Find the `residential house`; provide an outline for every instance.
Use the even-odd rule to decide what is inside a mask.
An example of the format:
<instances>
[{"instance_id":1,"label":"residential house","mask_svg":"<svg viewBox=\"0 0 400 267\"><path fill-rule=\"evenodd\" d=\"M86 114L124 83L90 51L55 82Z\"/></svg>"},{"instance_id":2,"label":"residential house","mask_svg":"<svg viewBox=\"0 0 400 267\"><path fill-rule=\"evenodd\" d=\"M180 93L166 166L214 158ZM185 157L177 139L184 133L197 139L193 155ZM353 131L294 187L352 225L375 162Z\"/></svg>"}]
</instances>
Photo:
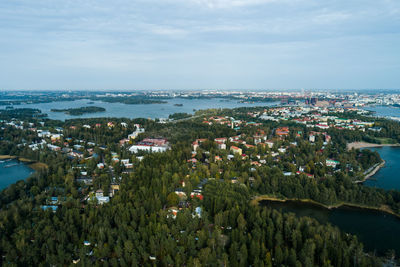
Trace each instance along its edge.
<instances>
[{"instance_id":1,"label":"residential house","mask_svg":"<svg viewBox=\"0 0 400 267\"><path fill-rule=\"evenodd\" d=\"M230 152L231 150L234 154L238 154L242 155L242 153L243 153L241 148L235 146L231 146L230 148Z\"/></svg>"}]
</instances>

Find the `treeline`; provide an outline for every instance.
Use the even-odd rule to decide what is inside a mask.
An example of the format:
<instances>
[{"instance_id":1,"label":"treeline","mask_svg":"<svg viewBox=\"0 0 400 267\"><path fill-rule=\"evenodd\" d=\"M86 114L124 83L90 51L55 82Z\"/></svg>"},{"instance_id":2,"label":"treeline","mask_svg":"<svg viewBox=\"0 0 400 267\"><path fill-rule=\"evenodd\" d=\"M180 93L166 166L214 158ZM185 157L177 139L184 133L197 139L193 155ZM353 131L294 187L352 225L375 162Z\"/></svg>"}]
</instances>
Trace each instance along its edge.
<instances>
[{"instance_id":1,"label":"treeline","mask_svg":"<svg viewBox=\"0 0 400 267\"><path fill-rule=\"evenodd\" d=\"M343 202L358 204L375 207L379 207L383 205L388 205L395 213L400 214L400 192L397 190L386 191L382 189L374 188L356 184L347 176L342 173L339 173L332 177L328 177L319 181L310 178L302 175L300 177L294 176L283 177L279 169L273 169L267 167L263 168L259 168L254 175L255 181L252 187L255 193L260 194L274 195L278 197L291 198L311 199L323 204L332 205Z\"/></svg>"},{"instance_id":2,"label":"treeline","mask_svg":"<svg viewBox=\"0 0 400 267\"><path fill-rule=\"evenodd\" d=\"M42 111L38 109L26 108L21 108L13 109L15 108L11 109L8 109L0 110L0 119L2 120L21 119L43 118L47 117L47 114L40 112Z\"/></svg>"},{"instance_id":3,"label":"treeline","mask_svg":"<svg viewBox=\"0 0 400 267\"><path fill-rule=\"evenodd\" d=\"M44 174L40 177L31 179L22 187L17 187L26 194L19 194L18 199L0 211L0 251L2 264L30 265L53 264L70 265L74 259L81 265L146 266L161 265L192 266L196 265L253 266L351 266L377 266L381 264L378 258L363 253L362 246L354 236L342 234L337 228L320 224L309 218L298 218L293 215L282 214L266 207L250 206L249 201L251 193L245 185L233 185L211 180L204 188L204 202L196 199L189 201L190 205L178 212L176 219L170 218L167 203L167 195L174 190L190 171L184 165L186 154L177 149L166 153L148 155L138 166L134 173L124 177L120 192L112 199L111 203L97 208L92 205L82 205L78 198L67 198L55 213L41 210L38 206L49 196L48 188L63 188L69 183L67 176L59 177L62 173ZM202 210L201 217L193 216L195 208L200 206Z\"/></svg>"},{"instance_id":4,"label":"treeline","mask_svg":"<svg viewBox=\"0 0 400 267\"><path fill-rule=\"evenodd\" d=\"M68 109L51 109L52 112L63 112L66 114L77 116L78 115L82 115L88 113L93 113L102 112L106 111L106 109L101 107L91 106L87 106L89 107L72 108Z\"/></svg>"},{"instance_id":5,"label":"treeline","mask_svg":"<svg viewBox=\"0 0 400 267\"><path fill-rule=\"evenodd\" d=\"M1 130L0 154L9 154L27 157L47 164L49 169L11 186L0 193L0 265L70 265L74 259L82 265L119 265L142 266L165 265L284 266L381 266L381 259L367 254L354 236L345 234L332 226L320 224L309 218L299 218L264 207L252 206L249 201L255 194L266 194L291 198L309 198L325 204L333 204L341 201L374 206L387 205L400 214L400 192L366 187L352 183L353 179L380 159L376 152L353 150L347 153L344 138L358 138L357 133L329 131L334 144L324 145L322 138L317 137L315 144L311 145L306 142L308 129L297 124L292 126L304 133L299 139L293 134L275 145L289 146L292 141L297 141L297 146L288 147L288 153L278 162L271 157L266 159L266 164L254 169L251 160L257 160L256 155L265 153L267 148L256 147L245 151L249 157L246 161L237 154L231 161L213 162L214 155L226 156L230 152L216 149L214 138L242 134L248 143L252 142L251 136L257 132L258 127L243 127L239 133L224 125L207 125L198 120L161 124L145 119L128 120L124 119L101 118L68 120L64 122L45 120L46 129L64 128L61 144L69 138L97 143L93 150L99 157L88 160L68 159L64 154L51 152L46 149L35 151L15 144L39 141L34 132L6 126ZM147 130L136 139L147 137L167 137L173 145L171 150L164 153L149 154L140 162L117 143L135 129L135 123L141 124ZM122 177L120 189L108 205L98 206L81 201L88 193L88 189L75 181L80 176L78 167L84 165L89 175L94 178L93 190L101 188L106 192L113 178L108 171L96 169L96 164L103 160L113 168L114 176ZM184 192L188 195L204 178L210 178L203 188L204 200L188 197L187 201L177 201L169 196L185 182ZM111 162L110 152L115 152L122 158L130 158L134 164L134 170L128 174L123 172L124 168ZM41 210L40 206L52 195L64 199L55 213ZM195 167L186 161L192 157L191 142L198 138L207 138L196 156L199 161ZM303 175L283 176L283 171L295 171L297 166L304 166L316 178L310 178ZM328 158L336 158L340 163L338 172L331 175L332 169L321 164ZM278 124L271 121L261 127L270 138ZM182 208L174 220L168 208ZM202 207L201 218L195 215L196 207ZM236 178L240 183L231 185L231 178ZM84 124L92 125L90 129L83 127ZM91 245L84 245L84 241L88 241Z\"/></svg>"},{"instance_id":6,"label":"treeline","mask_svg":"<svg viewBox=\"0 0 400 267\"><path fill-rule=\"evenodd\" d=\"M177 120L182 119L188 118L192 117L192 115L187 113L175 113L170 115L169 114L169 119Z\"/></svg>"}]
</instances>

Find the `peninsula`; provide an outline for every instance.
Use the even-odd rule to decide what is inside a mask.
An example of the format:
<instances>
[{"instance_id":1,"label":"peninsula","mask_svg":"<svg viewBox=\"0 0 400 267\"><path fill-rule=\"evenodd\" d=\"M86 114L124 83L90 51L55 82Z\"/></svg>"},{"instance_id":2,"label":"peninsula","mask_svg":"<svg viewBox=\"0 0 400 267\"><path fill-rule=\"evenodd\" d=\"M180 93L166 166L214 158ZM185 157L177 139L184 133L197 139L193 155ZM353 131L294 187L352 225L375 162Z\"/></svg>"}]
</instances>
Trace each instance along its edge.
<instances>
[{"instance_id":1,"label":"peninsula","mask_svg":"<svg viewBox=\"0 0 400 267\"><path fill-rule=\"evenodd\" d=\"M380 144L364 142L352 142L347 144L347 149L350 150L354 148L355 149L368 148L377 147L394 146L400 146L400 144L396 143L397 144Z\"/></svg>"}]
</instances>

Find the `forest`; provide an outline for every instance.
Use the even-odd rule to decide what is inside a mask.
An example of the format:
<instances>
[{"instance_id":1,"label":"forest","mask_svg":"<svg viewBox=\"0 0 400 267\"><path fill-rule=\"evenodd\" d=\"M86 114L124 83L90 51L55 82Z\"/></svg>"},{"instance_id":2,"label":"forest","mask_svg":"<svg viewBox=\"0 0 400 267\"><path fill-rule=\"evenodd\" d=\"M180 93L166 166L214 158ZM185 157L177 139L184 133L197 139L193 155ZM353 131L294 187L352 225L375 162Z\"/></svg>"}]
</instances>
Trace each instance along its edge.
<instances>
[{"instance_id":1,"label":"forest","mask_svg":"<svg viewBox=\"0 0 400 267\"><path fill-rule=\"evenodd\" d=\"M178 120L192 117L192 115L187 113L175 113L170 115L169 114L169 119Z\"/></svg>"},{"instance_id":2,"label":"forest","mask_svg":"<svg viewBox=\"0 0 400 267\"><path fill-rule=\"evenodd\" d=\"M0 132L0 154L22 156L48 165L48 169L37 172L24 181L19 181L0 192L0 265L17 265L42 266L55 265L136 266L304 266L381 266L387 258L366 251L355 235L349 235L328 224L322 224L313 219L282 213L267 206L253 205L250 200L257 195L272 195L284 198L307 198L326 204L344 202L375 206L386 205L400 215L400 192L377 189L354 183L372 165L381 161L379 155L368 150L346 150L346 142L362 139L362 135L355 131L327 130L333 141L325 145L320 135L312 145L307 140L309 129L301 125L288 123L265 122L260 126L248 126L235 130L225 125L205 125L200 118L174 123L161 124L151 120L106 118L66 120L65 122L33 118L29 112L23 125L32 123L52 132L62 128L63 137L52 144L63 146L83 143L82 158L69 158L63 151L54 152L45 147L36 151L20 144L38 143L40 139L34 130L27 127L23 129L3 123ZM147 130L130 143L149 137L166 137L173 146L165 153L144 153L142 159L131 153L119 142L133 132L137 124ZM231 137L237 135L253 146L243 147L244 154L226 160L229 151L218 148L215 138ZM287 124L291 130L287 139L276 139L272 149L255 144L253 136L261 131L270 138L276 127ZM111 184L119 183L119 191L104 205L84 199L89 193L101 189L107 194ZM246 109L201 111L195 115L226 115L247 119ZM53 196L59 199L57 212L41 209ZM400 128L382 119L381 124L387 134L398 133ZM131 161L134 167L130 170L113 160L113 154ZM83 170L93 179L93 185L88 186L77 181ZM187 161L193 158L192 141L205 138L195 152L196 164ZM331 158L338 160L337 169L319 163ZM270 156L278 147L287 147L284 155ZM295 173L299 165L304 167L304 171L313 177ZM195 189L200 190L204 198L190 197ZM256 156L261 156L265 163L256 167L251 163L260 159ZM96 165L103 162L107 168L99 169ZM216 155L224 160L215 161ZM283 176L286 171L294 175ZM234 144L228 139L227 146ZM99 126L87 128L82 125ZM96 157L89 156L92 150Z\"/></svg>"},{"instance_id":3,"label":"forest","mask_svg":"<svg viewBox=\"0 0 400 267\"><path fill-rule=\"evenodd\" d=\"M93 113L102 112L106 111L106 109L102 107L93 106L90 106L86 107L75 108L65 109L51 109L52 112L62 112L66 114L75 116L82 115L88 113Z\"/></svg>"},{"instance_id":4,"label":"forest","mask_svg":"<svg viewBox=\"0 0 400 267\"><path fill-rule=\"evenodd\" d=\"M188 265L192 266L209 265L242 266L279 266L284 264L288 266L353 266L355 258L357 266L374 266L380 264L380 259L363 253L362 246L355 237L343 234L338 229L328 225L322 225L309 218L298 218L293 215L285 215L265 207L251 206L248 201L250 193L246 186L226 184L222 182L211 182L204 187L204 203L195 199L173 219L168 217L167 202L168 192L172 191L181 178L187 175L187 169L180 164L184 159L182 152L175 150L162 154L154 154L147 157L139 165L136 172L123 178L121 190L113 199L111 203L97 208L91 204L82 205L76 196L70 180L60 165L56 173L41 174L9 188L2 193L2 198L9 196L0 212L1 232L0 253L4 256L1 262L30 265L70 263L79 259L81 265ZM56 193L70 195L56 213L41 210L35 207L47 197ZM198 204L204 209L201 218L193 217L194 209ZM83 241L88 241L91 245L85 246ZM10 204L12 198L16 199Z\"/></svg>"},{"instance_id":5,"label":"forest","mask_svg":"<svg viewBox=\"0 0 400 267\"><path fill-rule=\"evenodd\" d=\"M0 110L0 119L4 119L2 120L13 118L22 118L20 119L27 118L43 118L47 117L47 114L40 112L42 111L38 109L26 108L20 108L16 109L13 108L9 109Z\"/></svg>"}]
</instances>

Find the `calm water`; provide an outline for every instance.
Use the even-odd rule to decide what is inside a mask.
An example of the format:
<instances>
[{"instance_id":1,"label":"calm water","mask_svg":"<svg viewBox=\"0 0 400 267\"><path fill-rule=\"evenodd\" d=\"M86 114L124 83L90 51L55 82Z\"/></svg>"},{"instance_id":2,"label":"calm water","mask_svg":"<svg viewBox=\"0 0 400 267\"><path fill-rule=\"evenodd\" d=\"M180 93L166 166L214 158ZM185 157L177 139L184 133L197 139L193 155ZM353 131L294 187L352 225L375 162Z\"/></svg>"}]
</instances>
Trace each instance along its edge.
<instances>
[{"instance_id":1,"label":"calm water","mask_svg":"<svg viewBox=\"0 0 400 267\"><path fill-rule=\"evenodd\" d=\"M286 212L290 212L295 213L297 217L306 216L314 218L321 223L329 223L340 228L343 232L356 235L359 241L363 243L366 251L374 252L375 251L381 255L385 254L388 250L392 249L396 251L396 255L400 255L400 219L382 212L345 207L330 210L314 205L306 203L293 202L293 201L284 203L280 202L263 201L262 205L266 206Z\"/></svg>"},{"instance_id":2,"label":"calm water","mask_svg":"<svg viewBox=\"0 0 400 267\"><path fill-rule=\"evenodd\" d=\"M382 188L387 190L394 189L400 190L400 147L382 147L378 148L368 148L373 151L377 151L380 155L386 162L385 166L378 171L372 178L364 182L365 185Z\"/></svg>"},{"instance_id":3,"label":"calm water","mask_svg":"<svg viewBox=\"0 0 400 267\"><path fill-rule=\"evenodd\" d=\"M28 104L13 106L16 108L39 108L43 113L47 113L50 119L62 120L74 118L114 117L137 118L167 118L171 114L179 112L183 112L193 114L193 109L197 110L213 108L231 108L253 106L269 106L278 104L280 102L252 103L239 103L235 100L216 99L186 99L175 98L166 100L169 103L163 104L150 104L130 105L119 103L110 103L99 101L82 100L53 102L49 103ZM63 113L49 111L52 109L62 109L83 107L85 106L97 106L105 108L106 112L93 113L76 116L67 115ZM173 105L175 104L184 104L181 107ZM89 102L93 102L93 104L88 104Z\"/></svg>"},{"instance_id":4,"label":"calm water","mask_svg":"<svg viewBox=\"0 0 400 267\"><path fill-rule=\"evenodd\" d=\"M395 117L400 118L400 108L387 106L373 106L371 107L367 107L365 108L366 110L375 112L373 115L380 117Z\"/></svg>"},{"instance_id":5,"label":"calm water","mask_svg":"<svg viewBox=\"0 0 400 267\"><path fill-rule=\"evenodd\" d=\"M31 168L27 167L25 164L21 163L16 160L0 160L0 191L2 190L11 184L12 184L20 180L26 179L30 174L34 172Z\"/></svg>"}]
</instances>

